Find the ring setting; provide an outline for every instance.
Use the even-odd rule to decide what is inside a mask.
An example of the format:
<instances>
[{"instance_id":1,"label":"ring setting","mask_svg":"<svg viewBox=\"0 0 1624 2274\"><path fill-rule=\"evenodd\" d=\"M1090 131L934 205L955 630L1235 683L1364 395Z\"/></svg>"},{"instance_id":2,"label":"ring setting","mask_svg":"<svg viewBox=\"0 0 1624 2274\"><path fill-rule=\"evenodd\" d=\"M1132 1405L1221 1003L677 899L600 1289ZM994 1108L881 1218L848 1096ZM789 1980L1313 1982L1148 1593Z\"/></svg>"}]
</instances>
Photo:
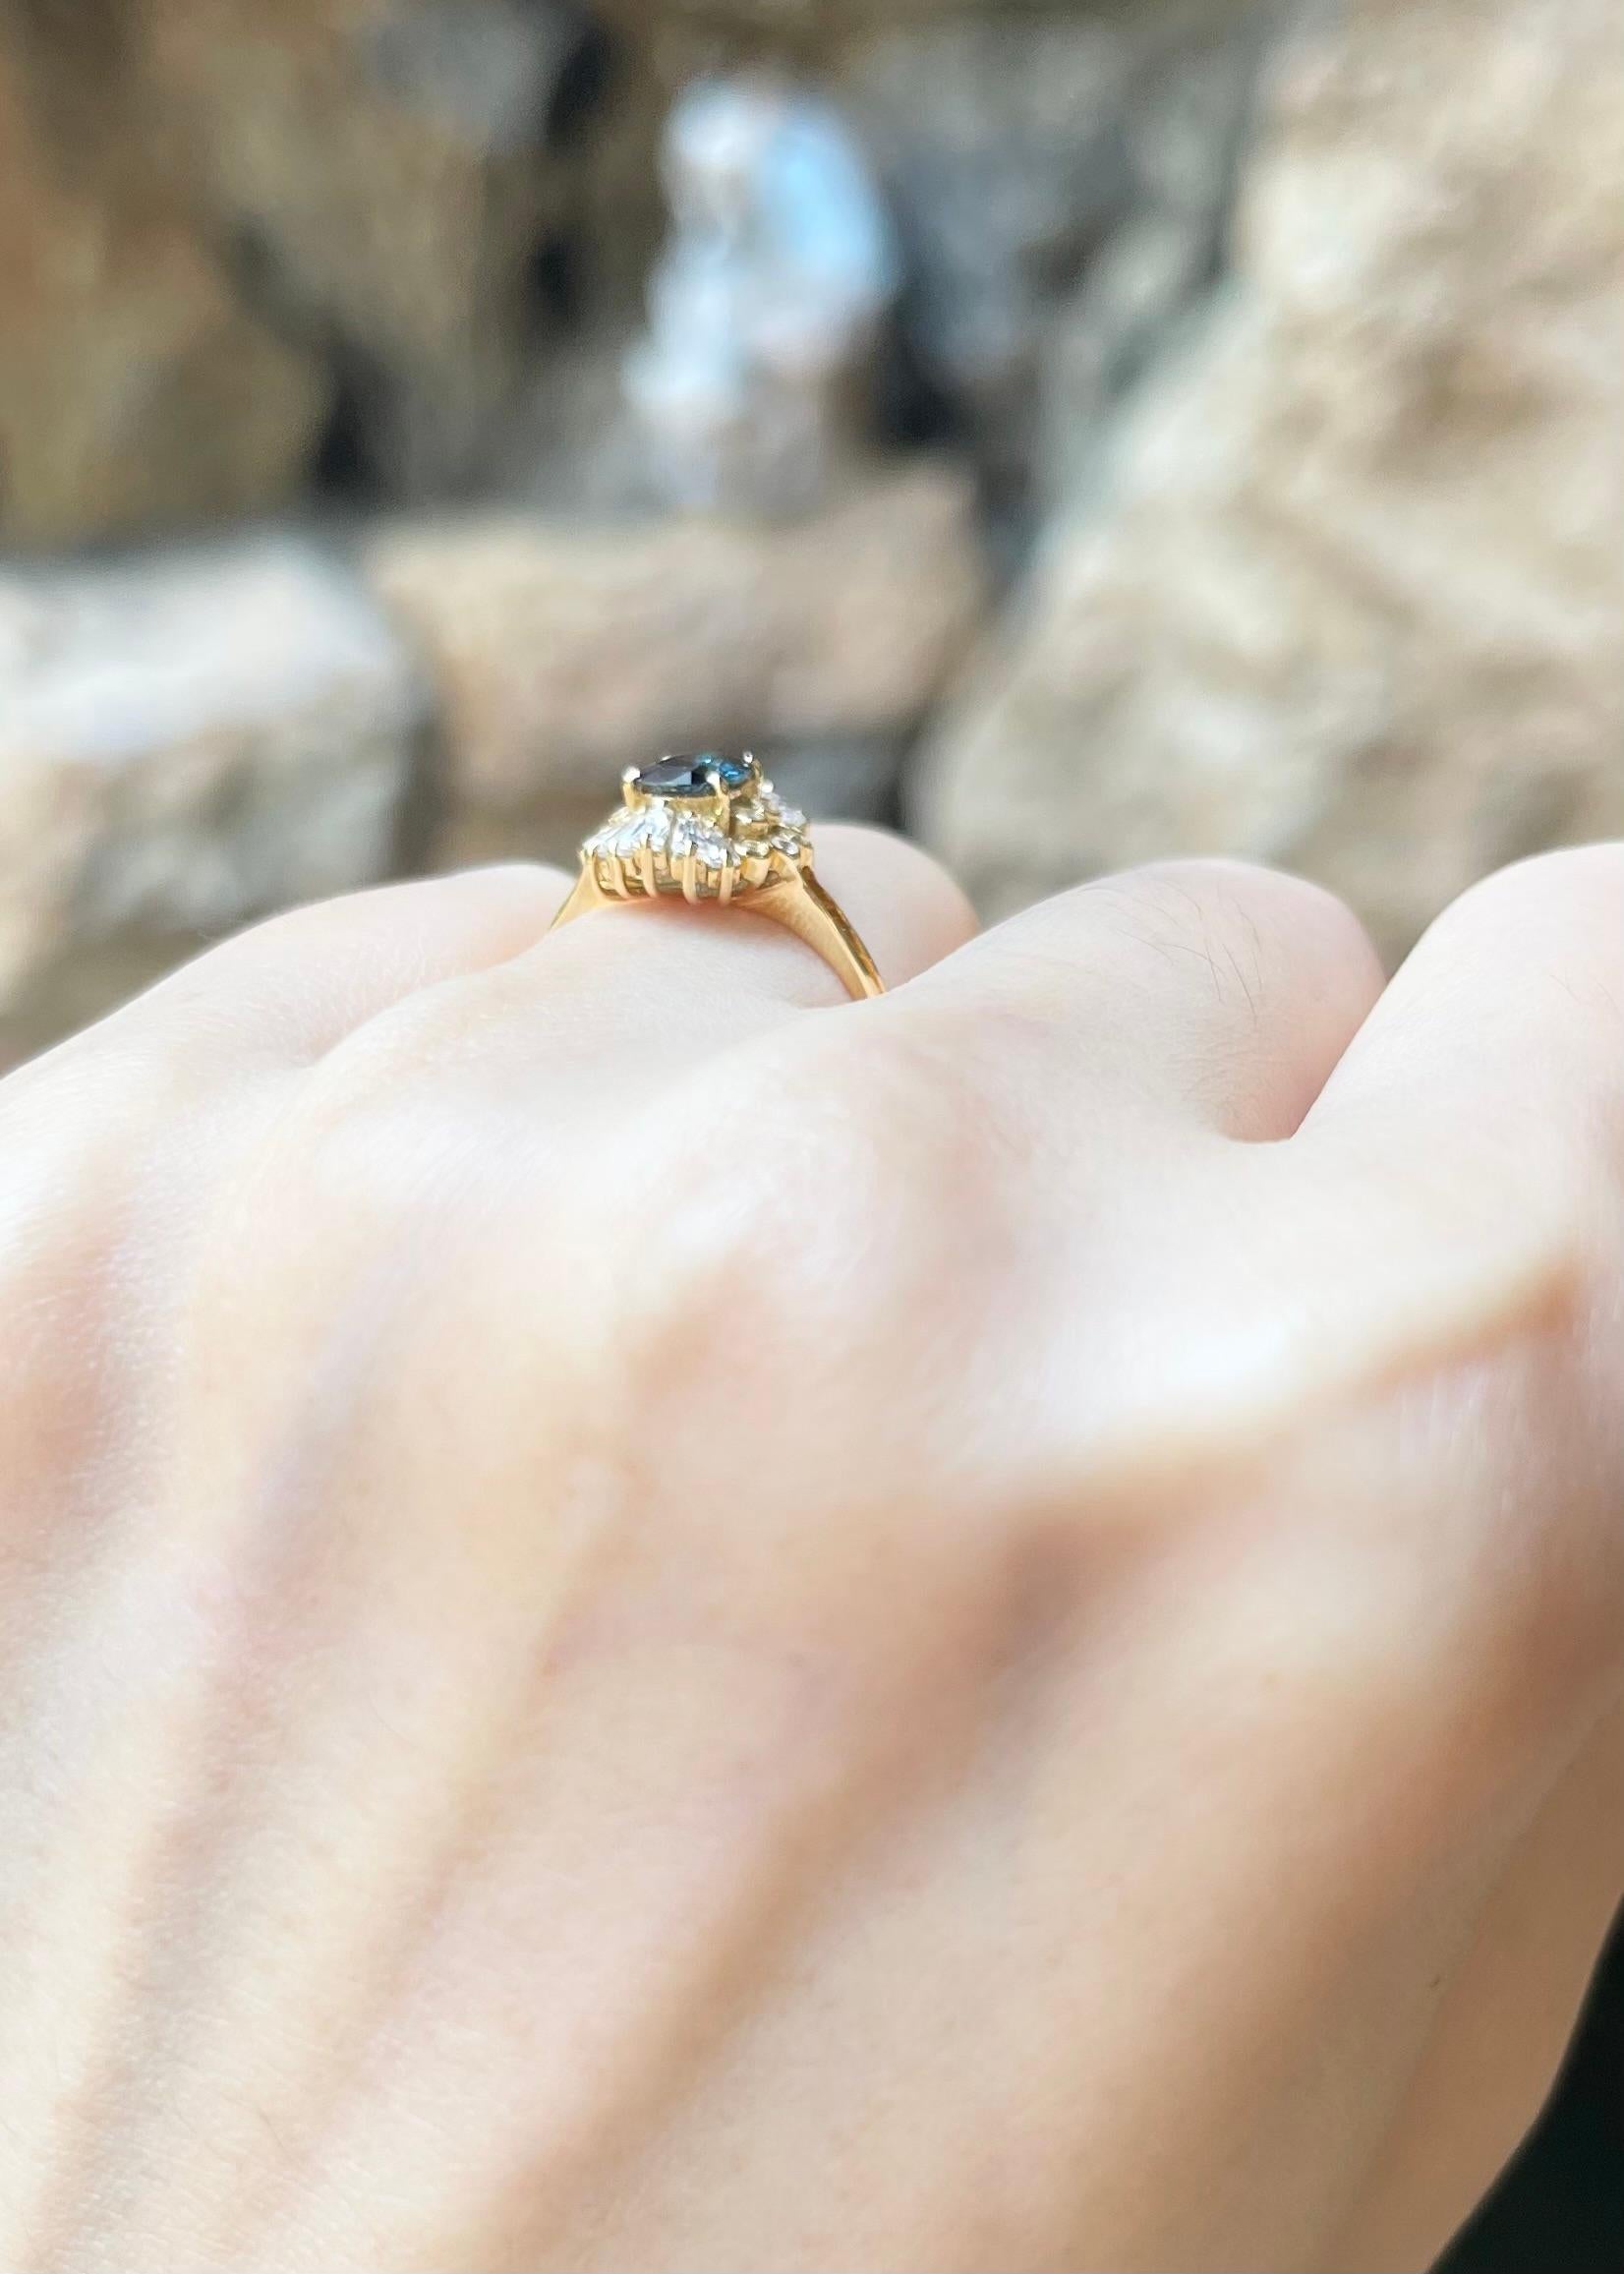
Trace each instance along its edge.
<instances>
[{"instance_id":1,"label":"ring setting","mask_svg":"<svg viewBox=\"0 0 1624 2274\"><path fill-rule=\"evenodd\" d=\"M592 909L617 904L666 900L736 907L780 923L819 953L854 998L884 991L872 959L815 874L810 831L804 814L782 800L751 754L668 755L646 767L628 766L621 775L621 804L583 842L576 885L554 921L560 925Z\"/></svg>"},{"instance_id":2,"label":"ring setting","mask_svg":"<svg viewBox=\"0 0 1624 2274\"><path fill-rule=\"evenodd\" d=\"M685 899L729 901L737 887L759 888L810 855L804 814L783 804L750 758L706 754L696 758L671 757L644 769L628 767L622 777L622 805L585 844L582 856L593 860L604 888L619 897L679 891Z\"/></svg>"}]
</instances>

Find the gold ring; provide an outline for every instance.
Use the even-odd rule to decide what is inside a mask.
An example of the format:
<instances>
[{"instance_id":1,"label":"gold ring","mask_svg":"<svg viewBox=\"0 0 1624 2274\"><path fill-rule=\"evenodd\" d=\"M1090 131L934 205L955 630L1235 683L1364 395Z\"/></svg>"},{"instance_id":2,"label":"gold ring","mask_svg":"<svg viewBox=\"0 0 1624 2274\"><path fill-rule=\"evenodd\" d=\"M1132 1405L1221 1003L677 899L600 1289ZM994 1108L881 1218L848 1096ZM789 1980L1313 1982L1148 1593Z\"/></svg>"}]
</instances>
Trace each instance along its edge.
<instances>
[{"instance_id":1,"label":"gold ring","mask_svg":"<svg viewBox=\"0 0 1624 2274\"><path fill-rule=\"evenodd\" d=\"M781 800L751 755L706 754L663 757L657 764L622 772L622 804L581 845L578 881L554 920L554 928L596 908L637 901L674 898L742 909L781 924L820 956L855 999L884 992L875 963L843 913L816 878L806 816Z\"/></svg>"}]
</instances>

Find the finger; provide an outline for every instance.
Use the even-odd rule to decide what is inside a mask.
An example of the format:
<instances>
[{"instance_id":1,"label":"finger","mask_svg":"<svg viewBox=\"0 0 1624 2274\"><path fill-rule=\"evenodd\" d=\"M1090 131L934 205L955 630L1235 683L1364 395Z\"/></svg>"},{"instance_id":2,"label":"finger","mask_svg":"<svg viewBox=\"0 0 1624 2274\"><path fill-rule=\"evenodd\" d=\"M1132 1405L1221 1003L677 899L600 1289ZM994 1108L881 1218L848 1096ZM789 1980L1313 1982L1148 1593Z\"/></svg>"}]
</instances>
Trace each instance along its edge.
<instances>
[{"instance_id":1,"label":"finger","mask_svg":"<svg viewBox=\"0 0 1624 2274\"><path fill-rule=\"evenodd\" d=\"M1624 845L1602 845L1539 856L1500 872L1472 889L1438 918L1405 963L1327 1084L1305 1136L1354 1132L1414 1158L1419 1150L1498 1176L1514 1165L1521 1177L1536 1159L1571 1168L1576 1146L1589 1154L1624 1106Z\"/></svg>"},{"instance_id":2,"label":"finger","mask_svg":"<svg viewBox=\"0 0 1624 2274\"><path fill-rule=\"evenodd\" d=\"M174 1207L188 1206L190 1147L220 1150L211 1105L228 1085L245 1091L244 1076L309 1066L409 994L518 955L544 932L569 886L561 871L515 863L455 876L388 886L289 910L218 946L107 1018L12 1074L0 1091L0 1137L6 1164L0 1218L17 1238L86 1191L122 1195L132 1163L158 1147L171 1173ZM157 1222L156 1201L147 1195L147 1217Z\"/></svg>"},{"instance_id":3,"label":"finger","mask_svg":"<svg viewBox=\"0 0 1624 2274\"><path fill-rule=\"evenodd\" d=\"M389 887L311 905L277 917L217 948L110 1018L12 1075L0 1088L0 1243L24 1312L35 1289L43 1317L66 1285L87 1305L93 1287L113 1319L123 1287L141 1285L150 1320L184 1276L203 1195L227 1177L277 1103L283 1076L321 1060L359 1027L414 991L522 952L546 928L568 884L558 871L515 866ZM95 1399L101 1337L87 1329L66 1365L60 1336L14 1337L0 1409L36 1430L53 1415L74 1430Z\"/></svg>"},{"instance_id":4,"label":"finger","mask_svg":"<svg viewBox=\"0 0 1624 2274\"><path fill-rule=\"evenodd\" d=\"M1365 1278L1387 1257L1391 1286L1372 1290L1376 1297L1427 1317L1429 1290L1480 1323L1506 1304L1513 1309L1596 1277L1603 1255L1624 1267L1616 1242L1624 1099L1624 845L1550 853L1502 871L1470 890L1425 933L1336 1070L1300 1134L1304 1173L1324 1188L1339 1169L1361 1188Z\"/></svg>"},{"instance_id":5,"label":"finger","mask_svg":"<svg viewBox=\"0 0 1624 2274\"><path fill-rule=\"evenodd\" d=\"M1566 1745L1619 1676L1624 1565L1618 1522L1618 1479L1624 1472L1624 845L1548 853L1488 878L1460 899L1423 937L1338 1066L1281 1166L1276 1198L1305 1283L1338 1290L1324 1326L1299 1335L1323 1382L1382 1370L1419 1383L1467 1513L1456 1523L1432 1521L1405 1537L1405 1554L1455 1626L1434 1657L1473 1697L1479 1722L1508 1753L1533 1738ZM1413 1465L1421 1423L1418 1412L1407 1447Z\"/></svg>"},{"instance_id":6,"label":"finger","mask_svg":"<svg viewBox=\"0 0 1624 2274\"><path fill-rule=\"evenodd\" d=\"M1355 916L1331 895L1299 879L1239 863L1200 860L1157 865L1082 886L1004 923L933 973L916 1000L982 1014L986 1048L1024 1059L1031 1083L1070 1119L1088 1095L1107 1101L1114 1112L1135 1104L1245 1138L1279 1138L1294 1131L1380 991L1382 974L1376 954Z\"/></svg>"},{"instance_id":7,"label":"finger","mask_svg":"<svg viewBox=\"0 0 1624 2274\"><path fill-rule=\"evenodd\" d=\"M415 991L496 964L527 950L545 933L570 886L562 871L538 864L514 863L444 877L393 884L295 908L255 926L209 951L50 1056L54 1066L69 1052L85 1058L113 1050L158 1060L180 1053L198 1074L268 1059L303 1063L319 1056L360 1025Z\"/></svg>"}]
</instances>

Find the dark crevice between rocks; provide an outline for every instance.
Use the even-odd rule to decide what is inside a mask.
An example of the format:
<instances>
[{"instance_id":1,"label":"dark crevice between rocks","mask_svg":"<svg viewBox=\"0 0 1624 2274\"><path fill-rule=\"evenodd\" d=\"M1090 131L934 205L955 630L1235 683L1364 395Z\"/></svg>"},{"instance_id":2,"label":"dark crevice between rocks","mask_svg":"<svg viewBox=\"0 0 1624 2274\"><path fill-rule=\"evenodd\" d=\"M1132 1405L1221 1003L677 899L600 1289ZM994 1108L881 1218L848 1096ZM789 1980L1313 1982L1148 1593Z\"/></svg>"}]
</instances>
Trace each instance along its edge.
<instances>
[{"instance_id":1,"label":"dark crevice between rocks","mask_svg":"<svg viewBox=\"0 0 1624 2274\"><path fill-rule=\"evenodd\" d=\"M524 283L525 300L533 330L546 337L579 329L590 305L588 265L582 241L571 231L559 229L548 232L534 246L525 266Z\"/></svg>"},{"instance_id":2,"label":"dark crevice between rocks","mask_svg":"<svg viewBox=\"0 0 1624 2274\"><path fill-rule=\"evenodd\" d=\"M621 74L621 57L618 44L608 29L584 8L568 11L573 22L551 86L541 125L547 147L562 151L579 146L600 114Z\"/></svg>"},{"instance_id":3,"label":"dark crevice between rocks","mask_svg":"<svg viewBox=\"0 0 1624 2274\"><path fill-rule=\"evenodd\" d=\"M368 390L359 383L353 372L339 368L336 373L328 415L318 437L310 467L310 487L317 500L343 505L361 505L375 500L380 489L370 445L372 413Z\"/></svg>"},{"instance_id":4,"label":"dark crevice between rocks","mask_svg":"<svg viewBox=\"0 0 1624 2274\"><path fill-rule=\"evenodd\" d=\"M909 321L909 297L918 287L910 283L882 342L875 366L874 412L878 439L900 448L935 449L963 449L970 441L970 425L953 391L941 381L919 350L915 325Z\"/></svg>"}]
</instances>

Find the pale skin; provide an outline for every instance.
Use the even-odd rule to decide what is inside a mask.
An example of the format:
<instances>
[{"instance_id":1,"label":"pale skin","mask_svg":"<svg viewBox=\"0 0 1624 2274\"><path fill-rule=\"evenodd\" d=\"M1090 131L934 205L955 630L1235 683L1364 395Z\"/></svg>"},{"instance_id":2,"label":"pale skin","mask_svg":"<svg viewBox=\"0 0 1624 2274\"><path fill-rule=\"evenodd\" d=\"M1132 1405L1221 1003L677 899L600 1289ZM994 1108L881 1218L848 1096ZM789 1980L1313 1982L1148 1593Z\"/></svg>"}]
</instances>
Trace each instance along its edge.
<instances>
[{"instance_id":1,"label":"pale skin","mask_svg":"<svg viewBox=\"0 0 1624 2274\"><path fill-rule=\"evenodd\" d=\"M1242 867L1189 863L1083 888L980 938L949 880L904 845L830 830L819 868L871 944L894 992L853 1006L804 946L738 911L627 907L546 934L568 880L534 868L413 884L291 914L244 937L0 1086L0 2264L29 2269L1159 2270L1423 2267L1493 2178L1545 2095L1624 1877L1624 848L1551 855L1480 886L1445 915L1390 986L1349 911L1311 887Z\"/></svg>"}]
</instances>

